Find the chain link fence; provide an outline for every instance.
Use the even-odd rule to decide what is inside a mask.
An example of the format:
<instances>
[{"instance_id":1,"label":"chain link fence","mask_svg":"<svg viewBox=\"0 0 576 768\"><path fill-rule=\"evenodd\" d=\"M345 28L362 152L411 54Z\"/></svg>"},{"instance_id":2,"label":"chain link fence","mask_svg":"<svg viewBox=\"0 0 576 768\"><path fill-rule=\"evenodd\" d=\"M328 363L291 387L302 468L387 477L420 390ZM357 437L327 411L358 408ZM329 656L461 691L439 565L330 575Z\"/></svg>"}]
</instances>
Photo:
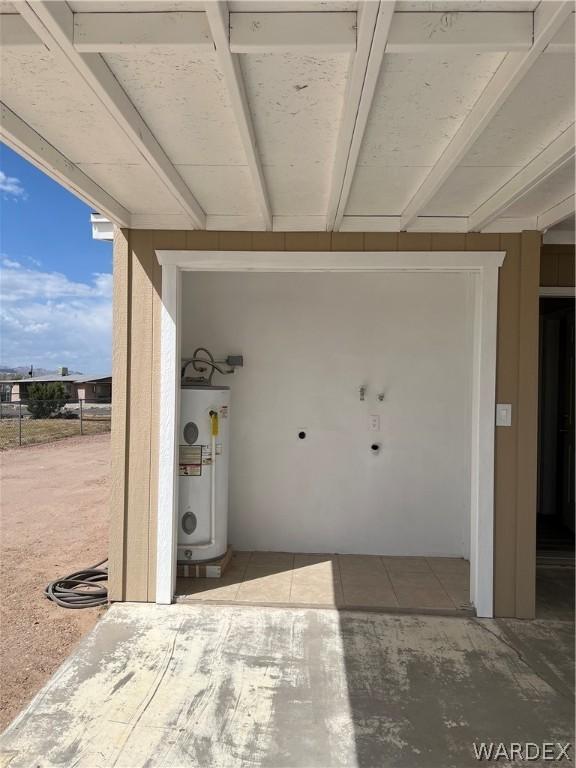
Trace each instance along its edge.
<instances>
[{"instance_id":1,"label":"chain link fence","mask_svg":"<svg viewBox=\"0 0 576 768\"><path fill-rule=\"evenodd\" d=\"M0 403L0 451L21 446L50 442L68 437L99 434L110 432L111 424L111 404L95 403L79 400L74 402L67 402L59 413L48 418L34 418L25 403Z\"/></svg>"}]
</instances>

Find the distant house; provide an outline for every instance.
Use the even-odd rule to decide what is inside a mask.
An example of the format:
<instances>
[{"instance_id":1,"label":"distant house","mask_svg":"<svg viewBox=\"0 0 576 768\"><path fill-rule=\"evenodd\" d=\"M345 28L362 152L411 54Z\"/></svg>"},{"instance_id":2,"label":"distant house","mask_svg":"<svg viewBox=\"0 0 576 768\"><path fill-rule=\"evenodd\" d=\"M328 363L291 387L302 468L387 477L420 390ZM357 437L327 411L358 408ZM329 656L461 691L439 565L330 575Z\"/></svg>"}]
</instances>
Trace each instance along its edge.
<instances>
[{"instance_id":1,"label":"distant house","mask_svg":"<svg viewBox=\"0 0 576 768\"><path fill-rule=\"evenodd\" d=\"M88 403L111 403L112 389L112 378L110 374L107 376L84 376L77 379L75 383L77 399L83 400Z\"/></svg>"},{"instance_id":2,"label":"distant house","mask_svg":"<svg viewBox=\"0 0 576 768\"><path fill-rule=\"evenodd\" d=\"M33 384L57 382L63 384L67 398L71 401L82 400L88 403L110 403L112 391L112 375L84 375L78 374L64 375L52 374L44 376L32 377L2 382L4 387L10 386L10 395L5 399L12 403L27 402L30 388Z\"/></svg>"}]
</instances>

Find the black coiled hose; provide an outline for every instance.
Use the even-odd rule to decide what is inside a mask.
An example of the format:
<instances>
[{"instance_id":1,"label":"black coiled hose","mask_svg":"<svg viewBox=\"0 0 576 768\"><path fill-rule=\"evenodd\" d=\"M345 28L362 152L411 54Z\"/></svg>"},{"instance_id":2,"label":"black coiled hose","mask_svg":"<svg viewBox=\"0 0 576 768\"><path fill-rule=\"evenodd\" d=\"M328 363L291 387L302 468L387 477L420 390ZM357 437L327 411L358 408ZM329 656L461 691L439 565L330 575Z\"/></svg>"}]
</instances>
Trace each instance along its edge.
<instances>
[{"instance_id":1,"label":"black coiled hose","mask_svg":"<svg viewBox=\"0 0 576 768\"><path fill-rule=\"evenodd\" d=\"M49 582L44 589L44 593L47 598L62 607L76 609L101 606L108 604L108 593L106 587L95 585L108 580L108 567L100 568L108 560L105 559L88 568Z\"/></svg>"}]
</instances>

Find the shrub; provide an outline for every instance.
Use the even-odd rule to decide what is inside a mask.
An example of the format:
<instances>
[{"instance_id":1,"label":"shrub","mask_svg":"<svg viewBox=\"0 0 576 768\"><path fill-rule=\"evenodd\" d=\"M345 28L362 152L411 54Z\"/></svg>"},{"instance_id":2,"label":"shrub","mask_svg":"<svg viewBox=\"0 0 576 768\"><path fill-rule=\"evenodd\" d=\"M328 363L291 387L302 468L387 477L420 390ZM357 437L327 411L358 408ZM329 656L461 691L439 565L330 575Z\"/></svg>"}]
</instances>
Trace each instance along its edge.
<instances>
[{"instance_id":1,"label":"shrub","mask_svg":"<svg viewBox=\"0 0 576 768\"><path fill-rule=\"evenodd\" d=\"M31 385L28 391L28 398L27 407L33 419L44 419L53 417L59 414L66 403L66 393L63 384L59 382L49 382L47 383L38 383Z\"/></svg>"}]
</instances>

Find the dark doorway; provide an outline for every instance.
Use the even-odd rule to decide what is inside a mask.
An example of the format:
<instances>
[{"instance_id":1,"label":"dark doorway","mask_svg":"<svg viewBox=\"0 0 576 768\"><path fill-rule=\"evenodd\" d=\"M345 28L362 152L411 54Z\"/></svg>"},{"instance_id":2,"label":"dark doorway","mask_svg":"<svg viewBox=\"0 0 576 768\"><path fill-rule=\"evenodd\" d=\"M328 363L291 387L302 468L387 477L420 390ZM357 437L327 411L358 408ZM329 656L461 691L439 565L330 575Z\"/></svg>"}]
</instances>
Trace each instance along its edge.
<instances>
[{"instance_id":1,"label":"dark doorway","mask_svg":"<svg viewBox=\"0 0 576 768\"><path fill-rule=\"evenodd\" d=\"M574 599L575 497L574 493L575 425L574 410L575 384L575 303L573 298L547 298L540 299L539 429L537 536L537 615L564 618L573 617Z\"/></svg>"}]
</instances>

